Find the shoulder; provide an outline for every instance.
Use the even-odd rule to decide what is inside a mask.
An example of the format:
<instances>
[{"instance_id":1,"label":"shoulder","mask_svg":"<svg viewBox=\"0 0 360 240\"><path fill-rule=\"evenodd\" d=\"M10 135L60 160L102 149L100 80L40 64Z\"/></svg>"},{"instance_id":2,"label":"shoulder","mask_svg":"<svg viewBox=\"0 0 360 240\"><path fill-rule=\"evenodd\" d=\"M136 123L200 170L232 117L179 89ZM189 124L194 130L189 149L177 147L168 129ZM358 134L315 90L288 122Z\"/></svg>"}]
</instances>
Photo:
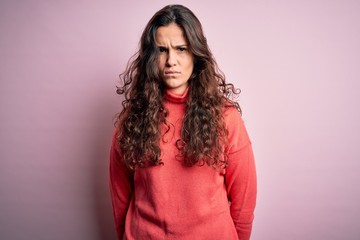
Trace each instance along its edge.
<instances>
[{"instance_id":1,"label":"shoulder","mask_svg":"<svg viewBox=\"0 0 360 240\"><path fill-rule=\"evenodd\" d=\"M237 120L241 120L242 118L241 114L235 106L230 103L226 103L228 104L223 108L223 112L224 120L226 121Z\"/></svg>"},{"instance_id":2,"label":"shoulder","mask_svg":"<svg viewBox=\"0 0 360 240\"><path fill-rule=\"evenodd\" d=\"M229 142L228 149L229 153L235 152L240 150L251 143L245 124L240 112L233 106L228 106L224 108L223 116L226 129L227 128L228 132L228 136Z\"/></svg>"}]
</instances>

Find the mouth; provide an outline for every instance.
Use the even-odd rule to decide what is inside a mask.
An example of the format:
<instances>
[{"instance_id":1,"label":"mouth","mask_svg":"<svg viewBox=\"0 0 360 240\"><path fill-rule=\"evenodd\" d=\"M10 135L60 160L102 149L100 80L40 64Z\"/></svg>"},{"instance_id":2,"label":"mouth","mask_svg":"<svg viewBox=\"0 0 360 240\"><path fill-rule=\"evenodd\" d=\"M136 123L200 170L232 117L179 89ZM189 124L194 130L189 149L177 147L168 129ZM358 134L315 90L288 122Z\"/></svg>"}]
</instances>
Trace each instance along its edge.
<instances>
[{"instance_id":1,"label":"mouth","mask_svg":"<svg viewBox=\"0 0 360 240\"><path fill-rule=\"evenodd\" d=\"M167 78L177 78L180 74L180 72L176 71L165 71L164 73L164 77Z\"/></svg>"},{"instance_id":2,"label":"mouth","mask_svg":"<svg viewBox=\"0 0 360 240\"><path fill-rule=\"evenodd\" d=\"M164 74L166 76L173 76L178 75L181 73L179 71L169 70L170 71L165 71Z\"/></svg>"}]
</instances>

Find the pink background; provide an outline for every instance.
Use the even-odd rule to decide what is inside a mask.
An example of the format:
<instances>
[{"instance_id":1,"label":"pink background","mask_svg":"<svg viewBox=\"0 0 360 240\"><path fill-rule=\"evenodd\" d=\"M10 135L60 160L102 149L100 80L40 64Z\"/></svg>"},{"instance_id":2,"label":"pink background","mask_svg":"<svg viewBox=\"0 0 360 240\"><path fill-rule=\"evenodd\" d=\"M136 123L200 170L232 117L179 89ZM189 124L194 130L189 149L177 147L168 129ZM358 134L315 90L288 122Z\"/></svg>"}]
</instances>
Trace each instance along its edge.
<instances>
[{"instance_id":1,"label":"pink background","mask_svg":"<svg viewBox=\"0 0 360 240\"><path fill-rule=\"evenodd\" d=\"M178 1L191 8L202 22L211 48L222 70L226 73L227 79L242 89L240 102L244 112L243 116L252 139L257 161L259 195L253 234L253 240L348 239L360 239L360 99L359 94L360 82L360 1L350 0L277 1L273 0L251 1L190 1ZM124 68L129 57L135 52L140 35L149 18L169 1L116 1L107 0L47 1L43 0L23 1L1 0L0 5L0 161L0 239L12 240L23 239L114 239L111 207L107 185L108 152L113 127L112 119L120 109L121 98L114 93L118 75Z\"/></svg>"}]
</instances>

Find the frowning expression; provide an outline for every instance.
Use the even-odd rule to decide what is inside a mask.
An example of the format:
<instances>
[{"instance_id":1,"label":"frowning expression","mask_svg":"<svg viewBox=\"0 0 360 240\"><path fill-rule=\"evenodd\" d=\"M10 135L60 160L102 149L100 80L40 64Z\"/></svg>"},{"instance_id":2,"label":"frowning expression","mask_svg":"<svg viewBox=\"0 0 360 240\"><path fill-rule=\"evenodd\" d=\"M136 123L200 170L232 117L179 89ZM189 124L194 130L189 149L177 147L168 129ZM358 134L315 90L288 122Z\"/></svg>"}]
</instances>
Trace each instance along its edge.
<instances>
[{"instance_id":1,"label":"frowning expression","mask_svg":"<svg viewBox=\"0 0 360 240\"><path fill-rule=\"evenodd\" d=\"M156 32L156 37L155 41L159 51L158 66L160 70L162 79L168 89L174 93L178 94L182 94L186 89L188 85L188 81L193 71L194 65L193 54L189 51L187 39L184 36L182 29L175 23L172 23L166 26L159 27Z\"/></svg>"}]
</instances>

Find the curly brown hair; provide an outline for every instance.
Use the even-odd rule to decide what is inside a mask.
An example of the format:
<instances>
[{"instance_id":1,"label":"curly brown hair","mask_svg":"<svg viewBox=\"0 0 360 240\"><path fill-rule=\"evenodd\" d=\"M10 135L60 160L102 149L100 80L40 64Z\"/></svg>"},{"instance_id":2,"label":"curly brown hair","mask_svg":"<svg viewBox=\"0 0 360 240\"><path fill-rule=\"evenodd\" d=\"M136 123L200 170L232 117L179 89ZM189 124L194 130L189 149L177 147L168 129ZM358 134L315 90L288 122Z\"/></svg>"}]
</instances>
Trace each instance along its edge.
<instances>
[{"instance_id":1,"label":"curly brown hair","mask_svg":"<svg viewBox=\"0 0 360 240\"><path fill-rule=\"evenodd\" d=\"M170 128L166 120L168 112L163 105L165 85L162 80L157 63L159 51L155 41L155 35L158 28L175 22L182 30L189 44L189 49L194 57L194 65L193 72L189 79L189 88L186 110L181 131L181 139L177 140L176 144L179 151L178 157L183 160L184 164L189 166L206 164L216 168L227 166L227 160L226 147L228 139L228 133L223 118L223 112L225 107L235 107L241 112L239 104L232 99L240 93L240 89L235 89L233 85L225 82L225 77L218 67L214 58L209 48L200 22L191 10L181 5L168 5L157 12L150 20L142 34L138 52L130 59L125 71L120 75L123 85L117 88L117 94L125 94L125 99L122 103L123 108L117 120L118 136L118 146L121 153L121 159L129 168L143 167L163 164L160 158L161 152L159 145L161 137L160 124L165 123Z\"/></svg>"}]
</instances>

